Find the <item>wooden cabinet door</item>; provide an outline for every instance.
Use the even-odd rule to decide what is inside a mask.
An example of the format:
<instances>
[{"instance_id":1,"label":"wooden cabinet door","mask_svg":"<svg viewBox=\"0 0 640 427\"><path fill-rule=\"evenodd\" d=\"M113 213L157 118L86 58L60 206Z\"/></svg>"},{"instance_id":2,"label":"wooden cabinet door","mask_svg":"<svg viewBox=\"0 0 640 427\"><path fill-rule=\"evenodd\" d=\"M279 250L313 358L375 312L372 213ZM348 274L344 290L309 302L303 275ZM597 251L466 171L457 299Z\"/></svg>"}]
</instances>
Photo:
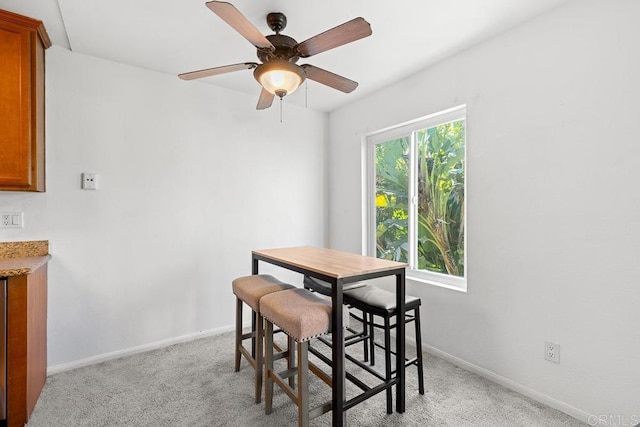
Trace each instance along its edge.
<instances>
[{"instance_id":1,"label":"wooden cabinet door","mask_svg":"<svg viewBox=\"0 0 640 427\"><path fill-rule=\"evenodd\" d=\"M37 26L42 24L24 17L0 10L0 190L35 191L44 191L44 48L38 34Z\"/></svg>"},{"instance_id":2,"label":"wooden cabinet door","mask_svg":"<svg viewBox=\"0 0 640 427\"><path fill-rule=\"evenodd\" d=\"M46 380L47 360L47 264L27 275L13 276L8 278L7 283L7 421L7 427L24 426L32 413Z\"/></svg>"}]
</instances>

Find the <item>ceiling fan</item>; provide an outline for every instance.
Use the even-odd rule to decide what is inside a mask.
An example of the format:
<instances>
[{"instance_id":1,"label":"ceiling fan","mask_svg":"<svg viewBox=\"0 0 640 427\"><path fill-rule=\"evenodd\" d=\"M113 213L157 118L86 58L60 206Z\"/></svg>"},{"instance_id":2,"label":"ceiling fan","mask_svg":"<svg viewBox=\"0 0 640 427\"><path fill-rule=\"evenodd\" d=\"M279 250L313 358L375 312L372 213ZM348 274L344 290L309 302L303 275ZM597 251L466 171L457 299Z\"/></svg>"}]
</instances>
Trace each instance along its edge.
<instances>
[{"instance_id":1,"label":"ceiling fan","mask_svg":"<svg viewBox=\"0 0 640 427\"><path fill-rule=\"evenodd\" d=\"M369 23L361 17L351 20L299 43L295 39L280 33L287 25L287 17L282 13L268 13L267 24L275 33L266 37L236 8L231 3L220 1L209 1L205 5L256 47L258 59L263 63L247 62L199 70L178 75L182 80L192 80L247 69L253 69L255 78L261 84L262 89L257 106L258 110L269 108L275 96L282 98L296 90L305 79L309 79L349 94L358 86L357 82L309 64L297 65L298 58L306 58L360 39L371 35L372 31Z\"/></svg>"}]
</instances>

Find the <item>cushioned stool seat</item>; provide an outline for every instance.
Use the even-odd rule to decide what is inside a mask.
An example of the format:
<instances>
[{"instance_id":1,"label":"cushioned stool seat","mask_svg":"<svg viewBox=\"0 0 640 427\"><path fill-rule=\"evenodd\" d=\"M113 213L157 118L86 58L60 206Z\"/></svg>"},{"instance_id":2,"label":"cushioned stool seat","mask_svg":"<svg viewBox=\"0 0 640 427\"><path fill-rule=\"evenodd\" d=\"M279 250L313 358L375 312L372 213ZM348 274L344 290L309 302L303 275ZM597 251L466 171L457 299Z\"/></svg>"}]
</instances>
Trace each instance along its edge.
<instances>
[{"instance_id":1,"label":"cushioned stool seat","mask_svg":"<svg viewBox=\"0 0 640 427\"><path fill-rule=\"evenodd\" d=\"M392 292L370 285L366 285L353 289L345 290L344 295L345 302L349 301L360 306L366 305L368 310L372 312L387 312L395 316L396 304L396 294ZM416 305L420 305L420 298L407 295L405 301L405 306L406 310L413 309Z\"/></svg>"},{"instance_id":2,"label":"cushioned stool seat","mask_svg":"<svg viewBox=\"0 0 640 427\"><path fill-rule=\"evenodd\" d=\"M323 295L330 296L331 294L331 284L327 282L308 276L303 277L303 284L305 288L310 289ZM368 285L364 282L352 282L354 283L349 283L342 286L343 292L366 286Z\"/></svg>"},{"instance_id":3,"label":"cushioned stool seat","mask_svg":"<svg viewBox=\"0 0 640 427\"><path fill-rule=\"evenodd\" d=\"M312 338L329 332L331 323L331 303L314 295L303 289L293 289L283 293L266 296L262 303L261 314L268 320L277 325L287 334L299 342L307 341Z\"/></svg>"},{"instance_id":4,"label":"cushioned stool seat","mask_svg":"<svg viewBox=\"0 0 640 427\"><path fill-rule=\"evenodd\" d=\"M310 419L330 410L330 405L323 405L311 411L309 409L308 382L309 360L308 362L309 340L313 338L330 332L331 318L331 302L325 300L304 289L293 289L266 295L260 301L261 314L266 320L265 338L266 342L265 363L265 414L272 413L273 387L274 382L298 405L298 426L308 426ZM295 371L289 369L281 373L274 371L273 342L273 328L274 324L296 341L297 357L297 365ZM293 375L297 375L297 390L293 389L285 380ZM330 384L330 378L322 378L326 382Z\"/></svg>"},{"instance_id":5,"label":"cushioned stool seat","mask_svg":"<svg viewBox=\"0 0 640 427\"><path fill-rule=\"evenodd\" d=\"M235 372L240 370L241 354L255 370L255 403L261 402L263 359L263 319L260 313L260 299L266 295L296 287L282 282L270 275L252 275L238 278L232 281L233 292L236 296L236 325L235 348ZM243 334L242 305L244 301L252 310L252 333ZM251 351L247 350L243 345L243 341L250 338L252 340Z\"/></svg>"},{"instance_id":6,"label":"cushioned stool seat","mask_svg":"<svg viewBox=\"0 0 640 427\"><path fill-rule=\"evenodd\" d=\"M294 286L283 282L270 275L262 274L260 275L254 275L246 276L235 279L232 283L233 293L245 303L251 307L254 311L259 312L259 302L261 297L274 292L294 288Z\"/></svg>"}]
</instances>

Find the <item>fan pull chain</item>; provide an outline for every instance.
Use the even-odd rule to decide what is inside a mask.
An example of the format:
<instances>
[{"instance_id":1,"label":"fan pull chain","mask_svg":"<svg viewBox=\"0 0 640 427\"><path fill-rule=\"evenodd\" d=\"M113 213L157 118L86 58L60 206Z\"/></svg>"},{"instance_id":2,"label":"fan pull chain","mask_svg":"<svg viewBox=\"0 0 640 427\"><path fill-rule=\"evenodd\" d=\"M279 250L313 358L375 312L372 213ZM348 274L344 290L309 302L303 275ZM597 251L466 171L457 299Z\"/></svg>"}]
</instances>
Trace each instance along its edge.
<instances>
[{"instance_id":1,"label":"fan pull chain","mask_svg":"<svg viewBox=\"0 0 640 427\"><path fill-rule=\"evenodd\" d=\"M305 108L309 107L308 106L307 104L308 96L308 80L305 80Z\"/></svg>"},{"instance_id":2,"label":"fan pull chain","mask_svg":"<svg viewBox=\"0 0 640 427\"><path fill-rule=\"evenodd\" d=\"M283 99L284 98L280 97L280 123L284 122L283 121L283 116L282 109Z\"/></svg>"}]
</instances>

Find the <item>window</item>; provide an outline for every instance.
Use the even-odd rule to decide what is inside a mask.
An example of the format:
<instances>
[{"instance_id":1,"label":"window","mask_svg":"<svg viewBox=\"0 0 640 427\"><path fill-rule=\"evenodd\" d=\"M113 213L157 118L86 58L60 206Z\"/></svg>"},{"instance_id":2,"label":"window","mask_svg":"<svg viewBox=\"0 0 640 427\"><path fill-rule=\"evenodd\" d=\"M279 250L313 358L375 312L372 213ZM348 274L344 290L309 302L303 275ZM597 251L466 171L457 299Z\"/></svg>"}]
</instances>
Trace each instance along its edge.
<instances>
[{"instance_id":1,"label":"window","mask_svg":"<svg viewBox=\"0 0 640 427\"><path fill-rule=\"evenodd\" d=\"M368 255L409 263L407 276L413 279L466 291L465 266L466 255L465 154L465 126L466 108L462 106L377 132L366 137L367 180L366 185L366 244Z\"/></svg>"}]
</instances>

